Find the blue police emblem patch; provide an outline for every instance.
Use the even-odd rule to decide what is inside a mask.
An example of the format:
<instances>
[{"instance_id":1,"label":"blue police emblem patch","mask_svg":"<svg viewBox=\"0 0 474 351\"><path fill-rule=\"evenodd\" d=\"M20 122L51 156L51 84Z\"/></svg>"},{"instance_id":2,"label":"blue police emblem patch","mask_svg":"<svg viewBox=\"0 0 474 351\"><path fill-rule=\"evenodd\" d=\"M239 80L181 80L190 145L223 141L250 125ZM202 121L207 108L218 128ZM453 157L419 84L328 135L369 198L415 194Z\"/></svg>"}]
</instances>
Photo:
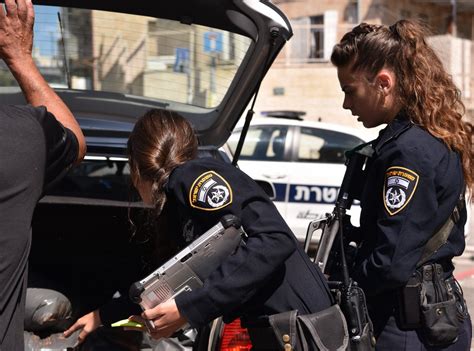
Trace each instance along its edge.
<instances>
[{"instance_id":1,"label":"blue police emblem patch","mask_svg":"<svg viewBox=\"0 0 474 351\"><path fill-rule=\"evenodd\" d=\"M383 192L385 208L390 215L395 215L404 209L411 199L416 190L419 178L418 174L407 168L395 166L387 169L385 175L384 188Z\"/></svg>"},{"instance_id":2,"label":"blue police emblem patch","mask_svg":"<svg viewBox=\"0 0 474 351\"><path fill-rule=\"evenodd\" d=\"M189 198L190 205L195 208L208 211L212 211L220 209L232 203L232 189L225 179L214 171L209 171L200 175L193 183L190 189Z\"/></svg>"}]
</instances>

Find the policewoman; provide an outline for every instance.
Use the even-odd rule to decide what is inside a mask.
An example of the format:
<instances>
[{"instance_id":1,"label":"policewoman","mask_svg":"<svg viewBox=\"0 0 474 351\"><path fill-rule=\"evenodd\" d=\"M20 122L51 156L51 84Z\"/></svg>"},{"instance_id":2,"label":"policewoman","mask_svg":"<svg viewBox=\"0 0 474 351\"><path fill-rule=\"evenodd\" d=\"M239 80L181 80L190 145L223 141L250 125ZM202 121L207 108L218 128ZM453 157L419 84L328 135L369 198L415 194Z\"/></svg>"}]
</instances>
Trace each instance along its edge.
<instances>
[{"instance_id":1,"label":"policewoman","mask_svg":"<svg viewBox=\"0 0 474 351\"><path fill-rule=\"evenodd\" d=\"M159 234L168 236L176 245L176 249L182 249L215 224L226 214L232 214L240 218L249 239L230 256L206 279L202 288L181 294L173 299L144 312L142 316L153 321L156 329L150 334L156 339L169 336L187 322L193 327L203 326L222 315L225 323L240 317L244 326L249 326L251 339L255 350L275 350L279 348L273 334L253 333L253 326L263 332L262 323L268 315L295 309L304 314L320 311L329 307L333 302L322 272L311 262L300 248L294 236L271 201L257 184L245 174L233 166L211 158L197 158L197 139L189 123L178 114L164 110L151 110L138 120L130 137L128 147L132 179L143 200L154 208L157 220L164 219L166 223Z\"/></svg>"},{"instance_id":2,"label":"policewoman","mask_svg":"<svg viewBox=\"0 0 474 351\"><path fill-rule=\"evenodd\" d=\"M453 277L452 257L462 254L465 246L464 229L466 219L465 188L473 188L472 141L472 126L462 119L464 111L459 92L434 52L426 43L423 29L418 23L402 20L389 27L362 23L346 34L334 48L331 59L337 70L340 84L345 96L343 107L350 110L366 128L388 124L372 144L373 154L366 168L365 182L362 186L360 229L360 243L352 276L365 291L377 339L376 350L469 350L472 331L470 318L459 286Z\"/></svg>"}]
</instances>

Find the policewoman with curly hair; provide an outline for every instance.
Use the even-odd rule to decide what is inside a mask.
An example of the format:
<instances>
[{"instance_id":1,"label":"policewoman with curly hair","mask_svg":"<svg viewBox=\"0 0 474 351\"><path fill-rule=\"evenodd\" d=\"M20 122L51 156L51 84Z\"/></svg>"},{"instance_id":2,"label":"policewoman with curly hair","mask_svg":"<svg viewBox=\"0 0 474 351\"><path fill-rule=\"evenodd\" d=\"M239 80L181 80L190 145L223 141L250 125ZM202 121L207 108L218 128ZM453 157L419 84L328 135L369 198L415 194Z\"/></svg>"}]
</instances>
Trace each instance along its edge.
<instances>
[{"instance_id":1,"label":"policewoman with curly hair","mask_svg":"<svg viewBox=\"0 0 474 351\"><path fill-rule=\"evenodd\" d=\"M472 190L474 182L472 139L472 125L465 121L460 93L433 50L426 42L424 28L416 22L402 20L389 27L362 23L344 35L333 51L331 61L337 68L338 77L344 96L343 108L349 109L366 128L388 124L372 143L373 154L366 168L365 182L362 186L359 246L352 275L365 291L377 338L376 350L469 350L472 331L470 318L459 285L453 277L452 257L461 255L465 247L464 228L466 221L466 205L463 198L467 187Z\"/></svg>"}]
</instances>

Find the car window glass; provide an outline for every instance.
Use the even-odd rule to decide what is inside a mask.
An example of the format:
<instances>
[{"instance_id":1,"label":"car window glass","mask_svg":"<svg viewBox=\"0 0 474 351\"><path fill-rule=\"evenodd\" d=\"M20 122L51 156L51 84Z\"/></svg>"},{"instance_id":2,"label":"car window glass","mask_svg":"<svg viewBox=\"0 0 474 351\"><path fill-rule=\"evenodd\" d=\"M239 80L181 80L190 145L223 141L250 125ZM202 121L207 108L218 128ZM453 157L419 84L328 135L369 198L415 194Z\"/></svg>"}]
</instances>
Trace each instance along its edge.
<instances>
[{"instance_id":1,"label":"car window glass","mask_svg":"<svg viewBox=\"0 0 474 351\"><path fill-rule=\"evenodd\" d=\"M278 161L284 161L284 152L288 126L255 126L250 128L245 139L245 142L241 152L240 159L243 160ZM234 154L240 135L240 130L232 134L228 141L229 147Z\"/></svg>"},{"instance_id":2,"label":"car window glass","mask_svg":"<svg viewBox=\"0 0 474 351\"><path fill-rule=\"evenodd\" d=\"M297 153L297 161L306 162L337 163L345 163L345 158L344 153L358 145L362 144L363 140L355 136L340 132L315 128L305 127L300 127L300 138Z\"/></svg>"},{"instance_id":3,"label":"car window glass","mask_svg":"<svg viewBox=\"0 0 474 351\"><path fill-rule=\"evenodd\" d=\"M131 185L130 176L130 170L127 162L123 160L119 161L111 161L109 158L104 160L87 160L72 168L67 174L47 195L109 200L122 201L139 201L139 197Z\"/></svg>"},{"instance_id":4,"label":"car window glass","mask_svg":"<svg viewBox=\"0 0 474 351\"><path fill-rule=\"evenodd\" d=\"M230 86L243 59L251 45L251 39L237 34L208 27L151 17L103 11L51 6L35 5L36 23L35 27L33 56L42 74L53 88L71 88L77 90L87 90L113 92L182 103L203 108L212 108L219 104ZM17 83L5 65L0 65L0 87L17 86Z\"/></svg>"}]
</instances>

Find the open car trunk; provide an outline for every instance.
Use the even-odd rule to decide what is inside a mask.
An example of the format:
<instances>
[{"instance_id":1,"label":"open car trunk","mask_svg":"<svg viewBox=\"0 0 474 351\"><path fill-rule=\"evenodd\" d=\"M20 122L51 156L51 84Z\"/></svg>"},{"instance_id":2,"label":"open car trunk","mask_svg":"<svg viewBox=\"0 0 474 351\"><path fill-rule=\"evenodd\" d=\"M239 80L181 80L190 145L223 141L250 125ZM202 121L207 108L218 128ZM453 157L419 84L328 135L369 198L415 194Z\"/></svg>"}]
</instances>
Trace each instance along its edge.
<instances>
[{"instance_id":1,"label":"open car trunk","mask_svg":"<svg viewBox=\"0 0 474 351\"><path fill-rule=\"evenodd\" d=\"M71 201L71 197L60 202L54 197L39 204L36 209L33 222L33 237L30 257L28 290L26 302L25 333L25 341L26 351L47 348L62 350L75 345L79 332L74 333L70 338L64 339L61 333L79 318L122 295L127 297L130 284L141 279L154 268L151 257L152 243L145 238L143 228L136 228L130 223L129 219L136 223L144 223L144 210L140 206L130 207L128 203L110 202L109 206L100 201L89 200ZM123 331L119 328L106 329L100 328L98 332L90 335L80 350L115 350L122 349L118 345L126 346L128 350L139 350L144 342L141 333ZM129 317L125 315L121 319Z\"/></svg>"},{"instance_id":2,"label":"open car trunk","mask_svg":"<svg viewBox=\"0 0 474 351\"><path fill-rule=\"evenodd\" d=\"M78 317L95 309L108 300L118 291L125 294L132 282L141 278L144 267L141 258L144 253L146 243L139 243L137 239L132 239L132 231L128 218L128 207L96 205L92 203L87 204L41 203L36 210L33 223L33 241L30 259L29 287L54 289L62 293L72 301L74 316ZM131 216L140 209L135 208L132 212Z\"/></svg>"},{"instance_id":3,"label":"open car trunk","mask_svg":"<svg viewBox=\"0 0 474 351\"><path fill-rule=\"evenodd\" d=\"M63 295L69 300L71 307L69 312L61 310L61 306L51 306L43 310L41 305L58 302L54 294L52 299L49 295L43 300L35 297L34 301L27 296L27 320L34 319L34 323L27 323L26 331L36 333L27 337L57 337L61 331L68 327L78 318L102 306L114 297L123 296L128 297L129 288L133 282L141 280L173 254L163 242L158 243L154 223L148 220L148 210L139 199L138 195L130 185L129 168L125 158L121 157L88 158L70 171L66 176L48 192L35 209L32 226L32 244L29 266L29 292L33 289L50 289ZM200 149L199 157L223 158L224 162L229 162L222 153L216 150ZM124 343L132 343L137 342L136 338L127 341L127 332L118 331L114 338L126 337ZM180 345L174 343L171 349L179 349ZM203 337L200 341L207 346L207 339ZM31 313L39 314L32 319ZM43 338L45 345L49 340ZM56 314L48 315L53 310Z\"/></svg>"}]
</instances>

